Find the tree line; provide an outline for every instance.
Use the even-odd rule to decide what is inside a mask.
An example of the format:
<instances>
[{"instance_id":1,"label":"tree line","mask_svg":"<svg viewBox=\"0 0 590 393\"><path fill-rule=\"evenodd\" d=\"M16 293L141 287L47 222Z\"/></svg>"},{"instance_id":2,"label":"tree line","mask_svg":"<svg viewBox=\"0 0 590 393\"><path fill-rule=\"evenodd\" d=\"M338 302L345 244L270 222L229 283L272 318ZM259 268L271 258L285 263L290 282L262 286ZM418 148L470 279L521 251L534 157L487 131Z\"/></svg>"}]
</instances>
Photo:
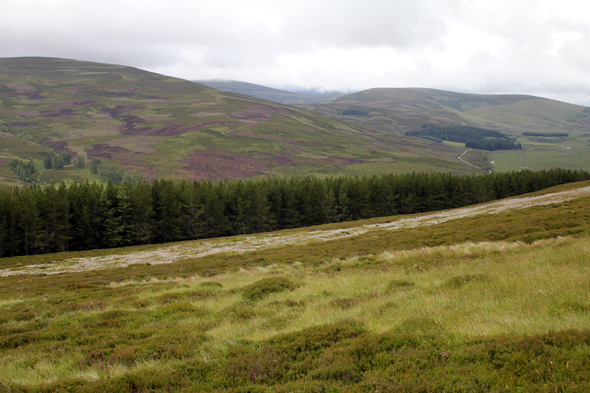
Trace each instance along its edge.
<instances>
[{"instance_id":1,"label":"tree line","mask_svg":"<svg viewBox=\"0 0 590 393\"><path fill-rule=\"evenodd\" d=\"M548 132L550 133L530 132L523 132L522 135L524 136L528 136L547 137L567 137L570 135L567 133L557 133L559 132L554 133Z\"/></svg>"},{"instance_id":2,"label":"tree line","mask_svg":"<svg viewBox=\"0 0 590 393\"><path fill-rule=\"evenodd\" d=\"M437 141L450 141L454 142L465 143L466 147L492 151L499 150L522 149L521 144L515 142L515 140L498 131L476 127L462 126L457 126L437 127L430 125L422 125L420 130L409 131L404 134L407 136L415 136Z\"/></svg>"},{"instance_id":3,"label":"tree line","mask_svg":"<svg viewBox=\"0 0 590 393\"><path fill-rule=\"evenodd\" d=\"M15 174L22 180L27 183L31 183L34 182L33 174L37 171L36 170L33 160L29 160L28 162L18 159L13 159L10 165Z\"/></svg>"},{"instance_id":4,"label":"tree line","mask_svg":"<svg viewBox=\"0 0 590 393\"><path fill-rule=\"evenodd\" d=\"M472 176L466 175L413 173L363 177L348 177L269 179L238 181L190 181L155 180L151 183L146 181L99 184L94 182L51 184L47 186L33 185L0 188L0 257L105 248L245 234L385 216L423 212L460 207L535 191L559 184L590 179L589 172L560 169L525 171Z\"/></svg>"}]
</instances>

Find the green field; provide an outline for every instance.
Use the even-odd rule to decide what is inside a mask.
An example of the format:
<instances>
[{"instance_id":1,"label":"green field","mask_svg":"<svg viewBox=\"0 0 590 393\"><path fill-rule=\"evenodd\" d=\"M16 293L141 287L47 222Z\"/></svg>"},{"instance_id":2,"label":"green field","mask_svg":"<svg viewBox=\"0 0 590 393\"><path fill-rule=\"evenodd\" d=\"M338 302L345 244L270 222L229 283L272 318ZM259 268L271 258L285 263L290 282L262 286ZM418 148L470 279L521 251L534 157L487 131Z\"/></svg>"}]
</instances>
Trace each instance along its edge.
<instances>
[{"instance_id":1,"label":"green field","mask_svg":"<svg viewBox=\"0 0 590 393\"><path fill-rule=\"evenodd\" d=\"M256 235L158 245L0 259L0 390L8 392L144 391L308 392L312 391L389 392L521 392L587 391L590 387L590 266L590 182L565 185L522 197L443 212L383 218Z\"/></svg>"}]
</instances>

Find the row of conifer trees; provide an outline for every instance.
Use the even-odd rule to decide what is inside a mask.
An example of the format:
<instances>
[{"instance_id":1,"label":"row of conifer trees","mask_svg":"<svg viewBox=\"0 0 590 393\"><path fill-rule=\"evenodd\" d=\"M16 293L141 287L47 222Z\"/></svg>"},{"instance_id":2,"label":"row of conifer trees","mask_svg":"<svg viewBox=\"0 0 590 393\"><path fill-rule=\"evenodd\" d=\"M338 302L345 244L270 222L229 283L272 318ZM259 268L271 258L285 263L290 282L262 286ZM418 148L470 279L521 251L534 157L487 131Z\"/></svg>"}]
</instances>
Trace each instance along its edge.
<instances>
[{"instance_id":1,"label":"row of conifer trees","mask_svg":"<svg viewBox=\"0 0 590 393\"><path fill-rule=\"evenodd\" d=\"M156 180L147 182L112 184L85 183L40 185L0 188L0 257L157 243L252 233L376 217L423 212L464 206L539 190L559 184L590 179L589 172L560 169L525 171L473 176L464 175L411 173L364 177L349 177L270 179L239 181L186 181Z\"/></svg>"}]
</instances>

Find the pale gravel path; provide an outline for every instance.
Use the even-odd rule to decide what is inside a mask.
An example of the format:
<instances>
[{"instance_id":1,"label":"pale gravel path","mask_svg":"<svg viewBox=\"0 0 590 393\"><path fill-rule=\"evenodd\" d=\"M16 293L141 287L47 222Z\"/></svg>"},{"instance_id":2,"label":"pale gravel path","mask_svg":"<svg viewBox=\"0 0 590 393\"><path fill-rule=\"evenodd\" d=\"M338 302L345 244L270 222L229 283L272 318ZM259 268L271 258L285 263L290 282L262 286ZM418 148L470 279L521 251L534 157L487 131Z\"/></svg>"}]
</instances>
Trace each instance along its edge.
<instances>
[{"instance_id":1,"label":"pale gravel path","mask_svg":"<svg viewBox=\"0 0 590 393\"><path fill-rule=\"evenodd\" d=\"M0 269L0 277L29 274L55 274L123 267L135 264L166 264L190 258L198 258L217 253L240 253L287 245L320 242L361 235L369 231L388 230L434 225L452 220L486 214L497 214L504 211L522 209L534 206L558 203L590 195L590 187L576 189L532 197L519 197L492 202L481 205L422 215L418 217L396 219L387 223L363 225L349 228L292 233L272 233L210 240L194 241L169 246L165 246L153 251L140 251L127 254L96 257L73 258L51 263L25 266L17 268Z\"/></svg>"}]
</instances>

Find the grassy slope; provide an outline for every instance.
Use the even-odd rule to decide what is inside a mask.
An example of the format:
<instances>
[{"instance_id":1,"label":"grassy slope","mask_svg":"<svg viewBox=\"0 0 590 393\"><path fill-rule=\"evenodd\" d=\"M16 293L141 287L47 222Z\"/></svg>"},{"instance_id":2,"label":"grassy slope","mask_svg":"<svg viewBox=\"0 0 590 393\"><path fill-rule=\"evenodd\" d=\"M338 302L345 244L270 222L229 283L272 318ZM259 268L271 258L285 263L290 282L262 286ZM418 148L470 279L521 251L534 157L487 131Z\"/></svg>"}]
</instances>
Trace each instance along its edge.
<instances>
[{"instance_id":1,"label":"grassy slope","mask_svg":"<svg viewBox=\"0 0 590 393\"><path fill-rule=\"evenodd\" d=\"M590 113L586 108L579 106L532 96L506 95L482 95L455 93L429 89L371 89L342 97L327 104L302 106L308 109L361 126L402 134L407 131L417 129L423 124L428 123L443 126L456 124L492 128L509 134L523 144L524 151L504 151L497 153L488 154L488 161L494 161L490 168L497 171L516 170L526 168L536 169L558 167L590 169L590 156L586 145L590 137L590 131L588 127ZM552 138L524 137L522 132L564 132L570 135L566 138ZM370 108L370 116L343 116L338 113L345 109L365 109Z\"/></svg>"},{"instance_id":2,"label":"grassy slope","mask_svg":"<svg viewBox=\"0 0 590 393\"><path fill-rule=\"evenodd\" d=\"M238 81L224 80L196 80L194 82L220 90L242 94L274 102L282 104L292 105L299 104L313 104L324 103L343 96L346 94L344 93L311 94L291 92L250 83Z\"/></svg>"},{"instance_id":3,"label":"grassy slope","mask_svg":"<svg viewBox=\"0 0 590 393\"><path fill-rule=\"evenodd\" d=\"M84 258L101 266L114 254L116 261L149 260L126 267L91 270L54 275L17 275L0 278L0 388L56 391L67 386L68 390L143 391L178 389L213 391L269 391L323 391L331 388L353 391L580 391L588 390L590 343L590 302L587 295L590 282L590 196L559 203L456 219L448 222L391 230L377 228L355 236L354 226L389 222L400 217L386 218L246 237L267 245L256 251L230 251L198 258L193 255L205 242L187 242L169 245L2 259L1 268L22 269L24 264L45 263L32 269L47 271L56 263L74 266ZM330 241L304 241L300 244L267 246L275 238L340 228L353 234ZM246 236L212 241L219 246L245 243ZM590 185L586 184L560 186L558 190ZM158 258L173 262L158 265Z\"/></svg>"},{"instance_id":4,"label":"grassy slope","mask_svg":"<svg viewBox=\"0 0 590 393\"><path fill-rule=\"evenodd\" d=\"M0 144L0 154L4 160L37 158L50 148L58 152L68 150L74 155L84 155L88 161L94 157L101 158L103 165L122 166L129 172L149 178L164 177L196 179L201 178L236 178L262 175L271 176L351 174L366 174L392 172L431 171L467 172L472 171L453 157L461 150L454 147L441 147L439 151L424 152L424 142L385 133L360 129L337 120L307 111L233 93L223 92L184 80L168 77L129 67L60 59L38 58L0 59L0 131L13 135L36 145L34 152L15 153ZM68 169L39 175L41 180L84 179L90 172Z\"/></svg>"}]
</instances>

